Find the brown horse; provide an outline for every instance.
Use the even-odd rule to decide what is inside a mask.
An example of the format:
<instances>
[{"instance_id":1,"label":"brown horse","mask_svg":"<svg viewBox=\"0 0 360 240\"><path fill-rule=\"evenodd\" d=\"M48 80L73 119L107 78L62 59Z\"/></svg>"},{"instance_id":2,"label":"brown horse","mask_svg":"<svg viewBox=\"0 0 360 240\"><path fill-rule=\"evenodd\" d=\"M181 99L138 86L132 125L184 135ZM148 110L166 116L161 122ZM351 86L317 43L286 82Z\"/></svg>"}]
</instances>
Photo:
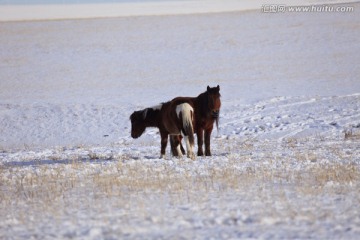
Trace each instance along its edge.
<instances>
[{"instance_id":1,"label":"brown horse","mask_svg":"<svg viewBox=\"0 0 360 240\"><path fill-rule=\"evenodd\" d=\"M146 128L151 127L155 127L159 128L161 136L161 157L165 156L165 151L168 139L168 135L165 135L166 130L161 119L160 111L163 105L168 105L169 103L163 103L153 107L142 109L144 110L135 111L130 115L131 127L131 137L136 138L140 137L145 131ZM181 135L175 136L177 135L172 135L170 141L171 151L174 156L179 156L177 147L180 142L180 150L182 154L185 154L185 150L181 143L182 137Z\"/></svg>"},{"instance_id":2,"label":"brown horse","mask_svg":"<svg viewBox=\"0 0 360 240\"><path fill-rule=\"evenodd\" d=\"M210 144L211 134L213 129L214 121L218 129L220 109L221 105L220 94L220 86L211 88L207 85L207 91L206 91L195 98L187 97L178 97L174 99L170 102L170 105L177 106L184 103L188 103L194 110L194 131L197 135L198 145L198 156L203 156L204 154L202 147L204 143L204 136L205 138L205 156L211 156ZM175 138L175 145L179 144L178 143ZM163 112L165 108L161 108L161 112Z\"/></svg>"}]
</instances>

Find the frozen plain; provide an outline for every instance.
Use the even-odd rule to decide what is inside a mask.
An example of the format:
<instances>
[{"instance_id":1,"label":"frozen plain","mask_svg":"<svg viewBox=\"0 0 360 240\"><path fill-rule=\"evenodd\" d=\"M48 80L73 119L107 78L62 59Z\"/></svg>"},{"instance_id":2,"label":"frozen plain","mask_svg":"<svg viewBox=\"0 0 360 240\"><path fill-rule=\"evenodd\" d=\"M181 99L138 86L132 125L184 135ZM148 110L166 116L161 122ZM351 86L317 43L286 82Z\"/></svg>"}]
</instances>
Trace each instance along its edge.
<instances>
[{"instance_id":1,"label":"frozen plain","mask_svg":"<svg viewBox=\"0 0 360 240\"><path fill-rule=\"evenodd\" d=\"M360 232L359 194L360 124L359 38L360 34L359 4L351 4L356 7L354 13L303 13L265 14L257 11L192 15L56 21L1 23L0 54L0 100L0 158L1 200L0 239L74 238L83 239L153 238L281 238L356 239ZM222 105L220 129L213 133L212 146L213 156L209 158L199 157L195 161L172 158L169 153L166 160L159 159L160 139L156 129L150 129L138 140L131 140L129 116L133 111L154 105L177 96L195 96L205 90L207 85L221 85Z\"/></svg>"}]
</instances>

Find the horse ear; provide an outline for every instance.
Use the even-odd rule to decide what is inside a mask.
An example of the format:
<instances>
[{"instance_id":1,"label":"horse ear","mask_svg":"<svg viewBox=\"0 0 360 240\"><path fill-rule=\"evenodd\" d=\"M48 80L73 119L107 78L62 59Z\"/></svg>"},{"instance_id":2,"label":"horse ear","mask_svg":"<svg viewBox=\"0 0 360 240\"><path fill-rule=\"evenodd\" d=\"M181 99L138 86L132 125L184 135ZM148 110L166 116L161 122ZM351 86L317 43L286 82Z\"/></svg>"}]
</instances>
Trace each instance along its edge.
<instances>
[{"instance_id":1,"label":"horse ear","mask_svg":"<svg viewBox=\"0 0 360 240\"><path fill-rule=\"evenodd\" d=\"M209 85L208 87L207 85L207 91L211 90L210 89Z\"/></svg>"},{"instance_id":2,"label":"horse ear","mask_svg":"<svg viewBox=\"0 0 360 240\"><path fill-rule=\"evenodd\" d=\"M221 86L217 85L217 90L220 91L220 87Z\"/></svg>"}]
</instances>

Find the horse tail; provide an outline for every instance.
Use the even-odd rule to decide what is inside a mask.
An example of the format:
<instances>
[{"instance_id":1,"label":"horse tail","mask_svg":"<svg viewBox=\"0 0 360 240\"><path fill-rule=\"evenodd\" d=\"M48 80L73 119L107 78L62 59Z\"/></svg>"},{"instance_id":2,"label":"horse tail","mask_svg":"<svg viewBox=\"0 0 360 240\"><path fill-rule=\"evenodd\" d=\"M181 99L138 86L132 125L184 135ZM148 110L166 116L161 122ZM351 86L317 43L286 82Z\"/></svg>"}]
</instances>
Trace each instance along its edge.
<instances>
[{"instance_id":1,"label":"horse tail","mask_svg":"<svg viewBox=\"0 0 360 240\"><path fill-rule=\"evenodd\" d=\"M188 153L186 154L194 160L195 156L193 152L194 140L194 130L193 126L194 114L194 110L190 104L186 103L182 103L176 107L176 111L179 119L181 115L182 125L182 130L185 136Z\"/></svg>"},{"instance_id":2,"label":"horse tail","mask_svg":"<svg viewBox=\"0 0 360 240\"><path fill-rule=\"evenodd\" d=\"M179 118L180 116L180 112L181 114L183 126L183 130L186 136L188 136L190 144L194 145L194 130L193 125L194 111L190 104L186 103L185 103L178 105L177 110L177 111Z\"/></svg>"}]
</instances>

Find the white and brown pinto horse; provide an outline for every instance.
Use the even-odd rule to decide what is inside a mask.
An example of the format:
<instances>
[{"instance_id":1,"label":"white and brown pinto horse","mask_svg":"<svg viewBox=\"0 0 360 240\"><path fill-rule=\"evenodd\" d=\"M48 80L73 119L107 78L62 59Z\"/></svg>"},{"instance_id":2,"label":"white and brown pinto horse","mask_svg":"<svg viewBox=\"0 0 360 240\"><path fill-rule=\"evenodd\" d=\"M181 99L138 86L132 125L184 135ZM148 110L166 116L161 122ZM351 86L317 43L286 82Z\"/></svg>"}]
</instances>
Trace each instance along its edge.
<instances>
[{"instance_id":1,"label":"white and brown pinto horse","mask_svg":"<svg viewBox=\"0 0 360 240\"><path fill-rule=\"evenodd\" d=\"M172 148L175 148L177 150L173 152L175 156L182 156L181 145L181 135L185 138L187 153L187 157L195 160L195 155L193 151L194 143L194 109L190 104L186 102L178 103L175 101L171 101L162 105L161 112L160 112L163 128L159 128L162 139L161 152L162 157L165 153L166 146L165 139L167 140L169 134L171 142Z\"/></svg>"}]
</instances>

